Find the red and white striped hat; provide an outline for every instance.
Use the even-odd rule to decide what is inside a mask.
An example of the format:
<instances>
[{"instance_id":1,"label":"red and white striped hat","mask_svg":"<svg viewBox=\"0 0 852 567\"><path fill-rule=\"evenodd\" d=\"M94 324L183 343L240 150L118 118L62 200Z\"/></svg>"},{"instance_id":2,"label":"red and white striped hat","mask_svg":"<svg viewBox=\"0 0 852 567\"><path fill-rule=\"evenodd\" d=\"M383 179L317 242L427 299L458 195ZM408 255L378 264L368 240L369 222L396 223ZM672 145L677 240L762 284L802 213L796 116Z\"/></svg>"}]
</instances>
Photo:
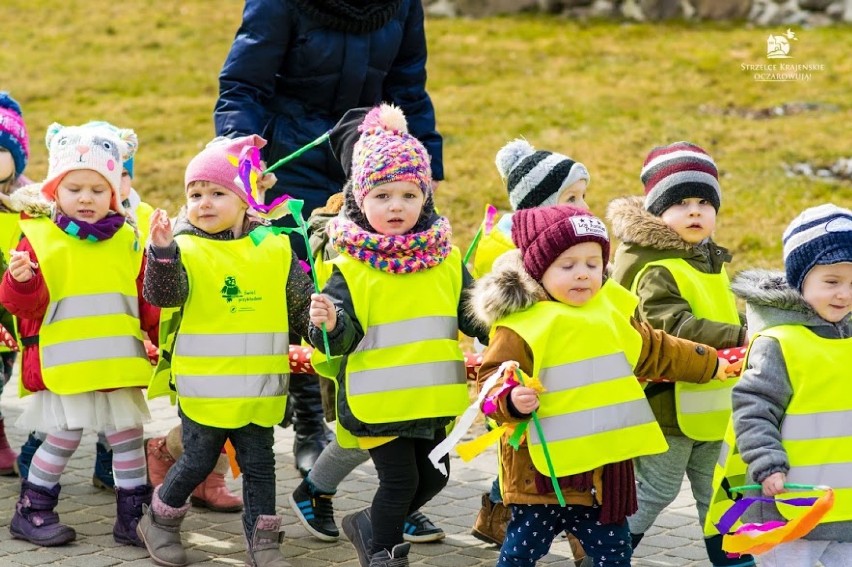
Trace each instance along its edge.
<instances>
[{"instance_id":1,"label":"red and white striped hat","mask_svg":"<svg viewBox=\"0 0 852 567\"><path fill-rule=\"evenodd\" d=\"M684 140L665 146L654 147L646 158L640 176L645 192L645 209L658 216L671 206L686 198L702 198L710 202L718 212L721 202L721 191L718 179L718 173L714 160L700 147Z\"/></svg>"}]
</instances>

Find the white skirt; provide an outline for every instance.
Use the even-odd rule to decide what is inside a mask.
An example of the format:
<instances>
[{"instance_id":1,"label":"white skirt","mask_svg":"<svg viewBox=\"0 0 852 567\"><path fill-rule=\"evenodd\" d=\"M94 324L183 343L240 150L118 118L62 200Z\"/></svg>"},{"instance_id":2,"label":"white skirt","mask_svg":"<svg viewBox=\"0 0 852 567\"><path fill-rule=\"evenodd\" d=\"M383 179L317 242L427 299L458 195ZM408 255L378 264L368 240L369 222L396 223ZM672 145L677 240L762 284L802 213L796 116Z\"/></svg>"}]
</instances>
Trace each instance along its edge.
<instances>
[{"instance_id":1,"label":"white skirt","mask_svg":"<svg viewBox=\"0 0 852 567\"><path fill-rule=\"evenodd\" d=\"M16 422L16 426L27 431L37 431L49 433L54 431L82 429L97 432L137 428L151 421L151 416L142 390L138 388L122 388L107 392L88 392L70 395L58 395L47 390L37 392L28 397L29 403Z\"/></svg>"}]
</instances>

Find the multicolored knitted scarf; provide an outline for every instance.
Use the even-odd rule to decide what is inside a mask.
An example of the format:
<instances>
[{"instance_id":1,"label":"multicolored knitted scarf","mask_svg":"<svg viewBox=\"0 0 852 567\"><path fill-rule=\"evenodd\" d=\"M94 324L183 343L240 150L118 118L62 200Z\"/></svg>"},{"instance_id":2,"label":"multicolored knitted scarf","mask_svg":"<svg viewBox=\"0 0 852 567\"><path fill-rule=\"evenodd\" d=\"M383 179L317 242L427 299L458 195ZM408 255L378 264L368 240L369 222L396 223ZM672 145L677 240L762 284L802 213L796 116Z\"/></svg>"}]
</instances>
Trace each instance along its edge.
<instances>
[{"instance_id":1,"label":"multicolored knitted scarf","mask_svg":"<svg viewBox=\"0 0 852 567\"><path fill-rule=\"evenodd\" d=\"M332 246L340 253L369 264L373 268L389 273L398 274L413 273L438 266L451 252L451 229L448 219L439 216L430 228L420 232L397 235L386 235L366 231L351 220L339 216L329 222L327 230Z\"/></svg>"}]
</instances>

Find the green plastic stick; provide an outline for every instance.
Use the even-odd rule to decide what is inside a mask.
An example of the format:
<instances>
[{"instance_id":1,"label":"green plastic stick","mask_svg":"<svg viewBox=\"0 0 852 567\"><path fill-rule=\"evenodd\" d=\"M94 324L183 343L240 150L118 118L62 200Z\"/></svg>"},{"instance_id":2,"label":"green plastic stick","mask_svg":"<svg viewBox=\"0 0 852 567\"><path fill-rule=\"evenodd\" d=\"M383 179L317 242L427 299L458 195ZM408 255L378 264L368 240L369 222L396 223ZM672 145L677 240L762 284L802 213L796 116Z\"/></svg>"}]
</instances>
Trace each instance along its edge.
<instances>
[{"instance_id":1,"label":"green plastic stick","mask_svg":"<svg viewBox=\"0 0 852 567\"><path fill-rule=\"evenodd\" d=\"M828 487L802 484L790 483L785 483L784 487L789 489L808 490L823 490ZM756 484L744 485L730 488L729 491L733 493L734 492L741 493L750 490L762 490L762 485Z\"/></svg>"},{"instance_id":2,"label":"green plastic stick","mask_svg":"<svg viewBox=\"0 0 852 567\"><path fill-rule=\"evenodd\" d=\"M485 225L481 224L473 239L464 256L463 261L463 265L467 265L468 261L470 258L478 243L481 238L484 231L484 226Z\"/></svg>"},{"instance_id":3,"label":"green plastic stick","mask_svg":"<svg viewBox=\"0 0 852 567\"><path fill-rule=\"evenodd\" d=\"M279 160L265 169L262 173L264 175L273 171L288 162L298 157L307 151L325 142L329 137L329 131L318 137L318 138Z\"/></svg>"},{"instance_id":4,"label":"green plastic stick","mask_svg":"<svg viewBox=\"0 0 852 567\"><path fill-rule=\"evenodd\" d=\"M533 422L540 440L552 483L560 506L564 507L566 504L555 472L541 425L535 410L531 414ZM518 381L521 385L524 385L523 377L517 368L515 374Z\"/></svg>"}]
</instances>

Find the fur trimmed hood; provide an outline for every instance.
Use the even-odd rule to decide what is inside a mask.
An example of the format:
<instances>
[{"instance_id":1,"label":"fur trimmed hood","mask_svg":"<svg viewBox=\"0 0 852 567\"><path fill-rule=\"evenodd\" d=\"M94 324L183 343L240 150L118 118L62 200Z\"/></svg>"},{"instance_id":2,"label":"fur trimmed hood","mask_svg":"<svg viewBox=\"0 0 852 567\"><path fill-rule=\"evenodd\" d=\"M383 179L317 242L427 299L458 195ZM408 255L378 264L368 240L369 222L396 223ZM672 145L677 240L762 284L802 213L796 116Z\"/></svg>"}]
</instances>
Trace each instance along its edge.
<instances>
[{"instance_id":1,"label":"fur trimmed hood","mask_svg":"<svg viewBox=\"0 0 852 567\"><path fill-rule=\"evenodd\" d=\"M42 183L32 183L18 189L8 196L8 205L4 199L4 204L11 210L17 212L21 212L32 218L43 217L49 217L52 215L54 204L43 197L41 193Z\"/></svg>"},{"instance_id":2,"label":"fur trimmed hood","mask_svg":"<svg viewBox=\"0 0 852 567\"><path fill-rule=\"evenodd\" d=\"M515 312L522 311L540 301L549 299L549 296L543 287L527 273L523 266L520 250L511 250L501 255L495 260L492 271L476 281L471 291L467 308L471 316L479 320L487 328L491 328L496 321Z\"/></svg>"},{"instance_id":3,"label":"fur trimmed hood","mask_svg":"<svg viewBox=\"0 0 852 567\"><path fill-rule=\"evenodd\" d=\"M748 330L750 335L769 328L785 324L798 324L813 328L824 327L823 332L817 332L821 336L848 337L852 331L852 316L848 315L836 325L821 318L805 300L799 292L788 285L784 272L756 269L743 271L736 275L731 284L732 291L739 297L746 301L747 308Z\"/></svg>"},{"instance_id":4,"label":"fur trimmed hood","mask_svg":"<svg viewBox=\"0 0 852 567\"><path fill-rule=\"evenodd\" d=\"M613 236L624 243L637 244L641 246L662 250L668 250L677 249L687 251L692 249L693 245L685 241L659 217L652 214L644 208L644 201L642 197L633 196L614 199L607 208L606 216L611 225Z\"/></svg>"}]
</instances>

